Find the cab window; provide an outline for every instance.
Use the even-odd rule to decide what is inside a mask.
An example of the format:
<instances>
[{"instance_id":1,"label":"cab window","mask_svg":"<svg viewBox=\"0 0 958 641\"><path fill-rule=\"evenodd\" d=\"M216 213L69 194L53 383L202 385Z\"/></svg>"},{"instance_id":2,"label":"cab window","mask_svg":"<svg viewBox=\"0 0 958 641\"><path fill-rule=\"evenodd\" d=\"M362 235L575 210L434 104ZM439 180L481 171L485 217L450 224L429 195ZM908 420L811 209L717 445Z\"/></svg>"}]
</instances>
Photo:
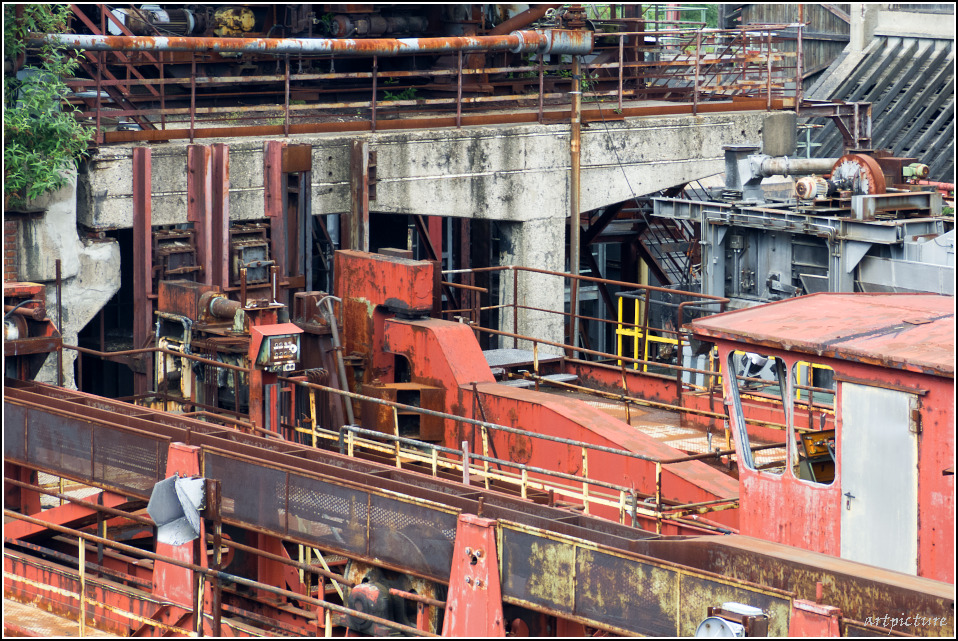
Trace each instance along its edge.
<instances>
[{"instance_id":1,"label":"cab window","mask_svg":"<svg viewBox=\"0 0 958 641\"><path fill-rule=\"evenodd\" d=\"M794 417L790 430L790 439L793 444L791 464L792 474L797 478L822 485L834 484L836 466L835 441L835 393L834 372L832 368L812 362L799 361L792 366L792 378Z\"/></svg>"},{"instance_id":2,"label":"cab window","mask_svg":"<svg viewBox=\"0 0 958 641\"><path fill-rule=\"evenodd\" d=\"M755 352L734 351L728 356L727 371L734 382L731 386L737 432L736 437L742 445L742 459L740 463L751 469L778 476L783 474L787 465L786 428L791 410L789 383L786 364L782 359ZM745 416L750 417L746 423Z\"/></svg>"}]
</instances>

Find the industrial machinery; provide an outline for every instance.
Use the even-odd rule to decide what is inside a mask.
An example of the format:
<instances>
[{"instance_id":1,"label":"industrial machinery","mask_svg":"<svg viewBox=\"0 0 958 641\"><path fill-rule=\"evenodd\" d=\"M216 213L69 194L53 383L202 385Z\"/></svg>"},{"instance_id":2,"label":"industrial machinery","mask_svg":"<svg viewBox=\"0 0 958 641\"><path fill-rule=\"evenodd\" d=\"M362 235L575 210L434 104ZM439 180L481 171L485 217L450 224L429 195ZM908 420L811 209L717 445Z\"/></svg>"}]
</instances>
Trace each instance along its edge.
<instances>
[{"instance_id":1,"label":"industrial machinery","mask_svg":"<svg viewBox=\"0 0 958 641\"><path fill-rule=\"evenodd\" d=\"M770 316L761 326L783 328L795 301L696 320L691 329L701 341L714 342L734 373L739 353L758 354L768 361L749 376L725 375L740 479L649 437L638 428L571 397L498 383L468 324L430 318L437 289L433 263L342 250L337 253L337 297L311 292L296 294L291 324L273 299L234 301L210 286L184 281L160 281L156 331L163 348L151 409L7 379L5 458L18 474L8 477L9 505L40 519L8 526L8 573L45 586L70 547L49 537L63 531L111 547L158 481L179 474L208 480L201 537L212 536L214 553L157 542L152 575L139 568L128 545L96 562L125 586L92 599L108 629L124 633L201 626L208 635L266 625L293 635L344 627L355 633L384 634L389 630L497 634L583 634L591 630L667 635L724 630L740 634L854 634L888 628L871 614L871 608L918 609L942 624L914 628L921 635L953 629L953 582L948 514L934 516L920 505L954 493L942 471L954 453L947 399L953 388L953 371L921 348L923 331L953 336L953 317L940 307L947 297L908 297L905 339L915 346L894 353L828 337L830 316L812 304L805 309L822 327L811 342L769 347L771 339L741 335L739 326L756 329L755 312ZM904 392L906 414L925 438L915 451L923 481L916 498L915 549L894 554L844 543L860 515L876 511L863 487L852 487L849 427L868 396L866 379L886 390L892 379ZM42 488L29 471L64 477L105 490L98 501L40 511L30 509ZM899 296L863 296L828 305L885 331ZM788 505L805 505L794 494L813 493L817 527L767 527ZM566 377L542 378L534 353L531 378L541 385L594 376L583 362L551 360ZM98 503L120 520L112 539L81 530L95 519ZM845 393L837 402L833 390L806 382L803 372L830 367ZM230 363L194 353L220 339L233 340ZM761 372L771 363L776 374L782 415L775 414L774 388ZM38 589L10 577L7 589L26 599ZM874 563L892 562L911 577L839 557ZM226 370L225 380L197 375L198 367ZM816 357L822 339L837 345L831 358ZM180 417L158 409L178 396ZM731 496L738 494L738 509L713 511ZM54 609L77 612L69 597ZM547 589L542 577L569 578ZM203 601L209 617L191 617ZM772 425L785 424L786 442ZM215 379L213 395L199 390ZM92 427L83 413L93 403ZM631 595L650 594L639 606ZM217 557L219 547L236 553ZM38 550L48 561L30 559Z\"/></svg>"},{"instance_id":2,"label":"industrial machinery","mask_svg":"<svg viewBox=\"0 0 958 641\"><path fill-rule=\"evenodd\" d=\"M33 379L50 354L60 351L62 340L58 328L48 316L46 305L46 291L44 286L36 283L4 282L4 376L26 380Z\"/></svg>"},{"instance_id":3,"label":"industrial machinery","mask_svg":"<svg viewBox=\"0 0 958 641\"><path fill-rule=\"evenodd\" d=\"M654 216L692 222L702 249L697 282L699 292L732 298L731 306L745 306L819 292L925 292L954 295L954 218L944 214L942 193L932 185L921 185L929 169L913 159L893 157L880 151L856 150L836 159L773 158L758 152L758 146L726 147L726 187L712 189L709 199L655 198ZM763 189L763 178L774 176L798 176L790 193Z\"/></svg>"}]
</instances>

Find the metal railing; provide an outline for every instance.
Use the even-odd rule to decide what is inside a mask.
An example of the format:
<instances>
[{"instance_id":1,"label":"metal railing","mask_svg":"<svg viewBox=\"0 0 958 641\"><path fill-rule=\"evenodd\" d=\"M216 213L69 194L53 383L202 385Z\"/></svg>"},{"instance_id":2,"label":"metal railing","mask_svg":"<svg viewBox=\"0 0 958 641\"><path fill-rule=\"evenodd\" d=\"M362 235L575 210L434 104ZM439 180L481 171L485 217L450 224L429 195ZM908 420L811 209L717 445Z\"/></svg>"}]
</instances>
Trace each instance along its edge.
<instances>
[{"instance_id":1,"label":"metal railing","mask_svg":"<svg viewBox=\"0 0 958 641\"><path fill-rule=\"evenodd\" d=\"M652 376L675 378L679 397L683 387L701 391L710 390L718 371L682 366L683 356L690 343L690 335L680 329L691 316L690 312L710 314L723 311L727 298L584 275L578 275L521 266L505 266L443 271L444 277L455 277L465 282L457 283L444 279L443 284L464 291L459 307L443 309L444 318L465 320L480 334L512 338L512 347L517 348L521 341L530 343L535 352L541 344L560 348L568 358L578 357L596 362L614 363L619 367L642 370ZM584 287L596 287L596 301L606 300L607 315L591 316L580 314L578 305L572 305L572 312L520 304L521 273L563 279L562 288L570 299L579 296ZM543 318L559 316L564 320L566 342L556 342L519 332L521 312L539 313ZM569 330L581 323L595 323L599 330L612 332L616 338L616 351L604 351L579 346L580 341L588 344L587 333L582 333L572 341ZM637 356L649 354L648 343L660 339L667 339L675 346L674 355L665 360L649 360ZM675 308L674 317L666 317L672 326L654 326L651 321L651 309L657 305ZM626 296L635 300L635 313L630 321L619 313L620 307L609 304L613 296ZM699 385L683 380L683 374L701 374L709 377L709 385ZM635 339L634 356L630 359L620 341L624 335ZM480 275L497 278L486 287L474 286ZM669 373L647 372L650 366ZM500 329L484 326L484 322L497 325ZM654 296L666 297L670 300L657 300ZM511 333L500 328L512 326ZM671 299L687 299L676 303ZM612 288L623 290L613 293ZM482 304L483 294L487 304Z\"/></svg>"},{"instance_id":2,"label":"metal railing","mask_svg":"<svg viewBox=\"0 0 958 641\"><path fill-rule=\"evenodd\" d=\"M381 58L372 55L359 65L352 59L349 70L336 71L347 63L331 55L280 55L244 54L243 63L257 68L253 75L213 75L208 70L236 61L212 52L88 51L79 54L83 76L66 81L73 93L68 100L79 109L78 117L92 120L99 143L214 135L204 130L228 128L215 135L265 135L306 133L320 125L340 130L361 128L372 131L391 125L388 120L426 113L455 115L437 126L456 126L496 121L495 115L468 116L470 109L534 109L539 123L569 114L545 112L546 106L569 104L573 68L558 55L529 54L525 57L457 52L455 67L436 67L433 55L410 55L413 70L380 68ZM800 43L803 25L756 25L734 30L705 29L703 24L645 18L597 20L593 53L584 57L583 93L585 102L612 102L618 112L628 111L627 101L644 100L690 103L695 113L703 102L730 102L729 109L760 108L755 104L735 105L742 98L763 99L765 109L788 107L787 101L800 99L801 71L795 52L786 52L780 43L796 36L784 35L783 29L795 30ZM94 34L106 32L107 21L123 30L116 17L104 9L100 26L78 11L78 25ZM238 103L228 106L203 104L224 99Z\"/></svg>"},{"instance_id":3,"label":"metal railing","mask_svg":"<svg viewBox=\"0 0 958 641\"><path fill-rule=\"evenodd\" d=\"M152 619L97 600L88 595L87 586L99 580L89 578L89 566L98 574L118 572L86 561L86 547L89 542L101 548L110 548L134 558L161 562L190 570L192 574L194 612L201 612L207 589L214 593L214 604L219 603L219 594L223 583L234 583L291 599L316 608L326 636L332 636L332 614L347 615L379 624L406 635L431 636L435 634L310 596L308 578L303 582L309 593L303 594L166 556L150 552L111 540L102 533L95 535L5 509L4 517L44 527L76 539L78 551L76 558L54 553L55 557L77 566L78 590L74 592L59 585L50 585L4 571L4 580L75 599L78 603L78 636L86 636L88 606L100 608L118 615L121 619L190 637L202 636L202 623L208 620L216 637L221 635L221 609L215 606L211 612L194 618L194 630L188 630ZM320 554L321 567L298 561L226 539L217 532L206 536L207 542L214 544L214 550L218 555L224 546L299 570L301 580L311 573L323 580L330 580L338 596L343 597L342 586L351 587L352 583L344 576L331 572ZM117 517L155 528L152 518L82 500L21 481L9 480L13 485L27 490L57 497L111 518ZM435 607L444 607L446 603L406 593L398 596ZM10 556L7 546L33 547L19 539L4 538L4 557ZM118 577L121 581L135 579L127 575ZM219 520L214 517L214 528ZM40 550L48 554L52 551Z\"/></svg>"},{"instance_id":4,"label":"metal railing","mask_svg":"<svg viewBox=\"0 0 958 641\"><path fill-rule=\"evenodd\" d=\"M328 447L343 449L340 426L321 426L314 393L331 394L342 398L390 407L393 412L395 429L392 435L352 426L342 426L346 433L364 435L368 449L392 456L397 467L402 467L403 461L427 464L435 476L439 470L455 470L482 478L484 485L495 482L516 486L524 498L533 490L566 497L577 504L581 503L586 514L591 513L590 503L618 510L620 523L629 514L635 527L639 516L655 521L659 531L665 521L704 530L723 529L703 523L688 521L683 517L738 507L738 497L729 497L703 503L684 504L666 499L662 493L662 470L669 465L708 458L735 457L732 449L666 459L549 435L377 398L305 381L298 377L279 377L279 382L290 390L301 389L309 398L309 415L294 416L295 399L285 404L280 413L278 433L244 420L218 415L222 410L185 412L188 416L216 422L229 428L268 437L301 440L308 437L310 445L317 447L324 441ZM582 456L582 475L571 475L552 470L518 464L489 456L491 434L495 432L512 434L533 440L558 443L579 450ZM446 448L423 441L399 438L398 415L400 411L435 417L476 427L481 435L482 454ZM655 465L655 488L653 493L645 493L599 480L588 475L589 452L600 452L628 459L643 460ZM105 357L151 353L171 354L192 361L248 374L249 369L162 348L153 347L121 352L103 352L64 344L64 349L72 349L93 356ZM126 400L156 408L171 406L183 410L202 405L190 399L155 392ZM620 402L678 410L684 408L622 395L612 395ZM688 408L689 412L724 420L725 414ZM353 434L352 446L344 449L352 456L359 441ZM392 445L375 444L369 439L371 435ZM482 463L481 469L473 467L474 460ZM503 472L502 467L512 468L515 472Z\"/></svg>"}]
</instances>

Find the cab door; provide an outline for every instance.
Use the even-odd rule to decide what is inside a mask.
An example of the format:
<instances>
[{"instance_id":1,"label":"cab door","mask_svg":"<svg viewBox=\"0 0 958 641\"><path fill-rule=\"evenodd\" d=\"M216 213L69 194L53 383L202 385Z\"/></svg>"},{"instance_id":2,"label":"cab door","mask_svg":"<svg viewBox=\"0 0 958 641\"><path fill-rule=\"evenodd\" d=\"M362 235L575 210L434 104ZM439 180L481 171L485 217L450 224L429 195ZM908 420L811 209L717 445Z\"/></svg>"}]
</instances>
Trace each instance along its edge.
<instances>
[{"instance_id":1,"label":"cab door","mask_svg":"<svg viewBox=\"0 0 958 641\"><path fill-rule=\"evenodd\" d=\"M841 426L840 443L841 489L841 557L910 574L917 574L918 537L918 430L913 418L913 409L917 408L917 396L910 393L847 382L841 382Z\"/></svg>"}]
</instances>

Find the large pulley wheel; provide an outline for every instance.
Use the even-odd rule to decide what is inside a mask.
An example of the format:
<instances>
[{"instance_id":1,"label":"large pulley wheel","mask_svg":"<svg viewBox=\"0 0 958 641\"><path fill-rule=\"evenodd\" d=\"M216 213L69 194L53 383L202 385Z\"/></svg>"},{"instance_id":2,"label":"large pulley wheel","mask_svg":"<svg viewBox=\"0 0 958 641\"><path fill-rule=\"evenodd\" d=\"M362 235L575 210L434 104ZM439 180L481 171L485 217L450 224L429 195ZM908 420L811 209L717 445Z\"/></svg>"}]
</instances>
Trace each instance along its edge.
<instances>
[{"instance_id":1,"label":"large pulley wheel","mask_svg":"<svg viewBox=\"0 0 958 641\"><path fill-rule=\"evenodd\" d=\"M840 158L833 167L830 181L841 190L850 190L854 195L877 194L882 194L886 192L886 181L881 168L877 162L869 156L858 154L848 154Z\"/></svg>"}]
</instances>

